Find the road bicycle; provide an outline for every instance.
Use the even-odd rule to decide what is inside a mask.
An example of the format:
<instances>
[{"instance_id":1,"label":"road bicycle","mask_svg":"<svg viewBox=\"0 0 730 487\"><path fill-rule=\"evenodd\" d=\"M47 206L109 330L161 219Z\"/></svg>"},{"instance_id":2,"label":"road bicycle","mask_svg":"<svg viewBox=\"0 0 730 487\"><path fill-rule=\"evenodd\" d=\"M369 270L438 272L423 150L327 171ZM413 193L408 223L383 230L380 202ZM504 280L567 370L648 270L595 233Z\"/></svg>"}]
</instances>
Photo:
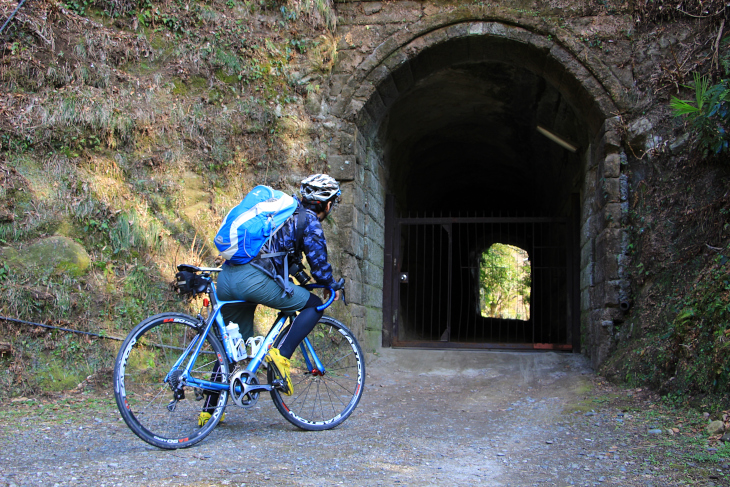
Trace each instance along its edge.
<instances>
[{"instance_id":1,"label":"road bicycle","mask_svg":"<svg viewBox=\"0 0 730 487\"><path fill-rule=\"evenodd\" d=\"M183 264L177 267L195 277L196 292L206 294L201 311L196 318L180 313L163 313L148 318L136 326L125 339L116 359L113 382L115 399L122 418L134 433L145 442L163 449L174 449L190 447L204 439L218 425L230 398L237 407L250 408L255 406L261 392L269 392L276 408L293 425L305 430L326 430L336 427L348 418L358 405L363 392L365 373L365 363L361 348L352 332L337 320L323 316L291 358L291 377L294 390L291 396L283 395L284 383L264 361L269 348L279 346L297 312L280 312L266 337L250 338L243 351L231 340L220 311L223 306L243 301L218 301L213 277L221 268L199 267ZM329 299L318 308L321 312L333 302L336 293L330 287L314 285L330 290ZM210 418L203 426L199 425L200 412L209 412Z\"/></svg>"}]
</instances>

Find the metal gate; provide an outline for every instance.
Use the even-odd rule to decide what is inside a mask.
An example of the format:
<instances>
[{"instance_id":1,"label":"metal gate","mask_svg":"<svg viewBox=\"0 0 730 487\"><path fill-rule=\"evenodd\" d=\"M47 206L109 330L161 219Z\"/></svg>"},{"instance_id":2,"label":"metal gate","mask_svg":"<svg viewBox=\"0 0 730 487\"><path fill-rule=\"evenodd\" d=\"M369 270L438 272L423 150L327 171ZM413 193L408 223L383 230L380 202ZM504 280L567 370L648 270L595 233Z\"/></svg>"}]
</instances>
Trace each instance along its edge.
<instances>
[{"instance_id":1,"label":"metal gate","mask_svg":"<svg viewBox=\"0 0 730 487\"><path fill-rule=\"evenodd\" d=\"M386 273L384 309L386 345L409 347L452 348L560 349L571 350L578 340L577 287L573 229L568 218L443 217L437 218L392 218L386 244ZM479 294L479 259L483 252L495 243L511 245L527 251L530 262L529 318L515 319L482 316Z\"/></svg>"}]
</instances>

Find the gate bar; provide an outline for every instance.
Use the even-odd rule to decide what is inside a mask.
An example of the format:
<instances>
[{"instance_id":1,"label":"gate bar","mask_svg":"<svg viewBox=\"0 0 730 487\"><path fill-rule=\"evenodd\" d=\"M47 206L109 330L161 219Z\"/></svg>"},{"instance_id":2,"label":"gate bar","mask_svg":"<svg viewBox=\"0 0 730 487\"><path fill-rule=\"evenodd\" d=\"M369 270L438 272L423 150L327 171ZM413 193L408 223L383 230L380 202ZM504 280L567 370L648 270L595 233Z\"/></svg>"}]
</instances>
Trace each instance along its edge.
<instances>
[{"instance_id":1,"label":"gate bar","mask_svg":"<svg viewBox=\"0 0 730 487\"><path fill-rule=\"evenodd\" d=\"M439 224L462 223L566 223L568 218L561 217L557 218L545 217L534 218L524 217L449 217L423 218L403 217L401 218L396 218L396 222L402 224Z\"/></svg>"}]
</instances>

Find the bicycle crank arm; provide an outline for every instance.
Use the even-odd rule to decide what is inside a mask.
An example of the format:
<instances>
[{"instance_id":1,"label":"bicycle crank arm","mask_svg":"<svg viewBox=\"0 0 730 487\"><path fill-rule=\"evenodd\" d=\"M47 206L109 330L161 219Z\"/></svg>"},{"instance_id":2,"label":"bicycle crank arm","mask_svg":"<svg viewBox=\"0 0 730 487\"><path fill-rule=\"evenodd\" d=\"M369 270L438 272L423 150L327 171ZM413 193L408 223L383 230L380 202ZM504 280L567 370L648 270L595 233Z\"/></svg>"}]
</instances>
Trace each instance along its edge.
<instances>
[{"instance_id":1,"label":"bicycle crank arm","mask_svg":"<svg viewBox=\"0 0 730 487\"><path fill-rule=\"evenodd\" d=\"M243 408L253 408L258 401L259 393L272 390L272 386L265 384L251 383L253 384L246 384L240 380L235 380L231 382L230 390L231 398L236 405Z\"/></svg>"},{"instance_id":2,"label":"bicycle crank arm","mask_svg":"<svg viewBox=\"0 0 730 487\"><path fill-rule=\"evenodd\" d=\"M245 408L250 408L254 407L261 392L267 392L272 390L274 386L266 384L259 384L258 380L255 374L247 370L240 370L231 375L229 379L230 383L229 387L231 398L237 406Z\"/></svg>"},{"instance_id":3,"label":"bicycle crank arm","mask_svg":"<svg viewBox=\"0 0 730 487\"><path fill-rule=\"evenodd\" d=\"M257 394L261 392L266 392L270 391L274 388L272 385L266 384L248 385L248 384L244 386L244 394Z\"/></svg>"}]
</instances>

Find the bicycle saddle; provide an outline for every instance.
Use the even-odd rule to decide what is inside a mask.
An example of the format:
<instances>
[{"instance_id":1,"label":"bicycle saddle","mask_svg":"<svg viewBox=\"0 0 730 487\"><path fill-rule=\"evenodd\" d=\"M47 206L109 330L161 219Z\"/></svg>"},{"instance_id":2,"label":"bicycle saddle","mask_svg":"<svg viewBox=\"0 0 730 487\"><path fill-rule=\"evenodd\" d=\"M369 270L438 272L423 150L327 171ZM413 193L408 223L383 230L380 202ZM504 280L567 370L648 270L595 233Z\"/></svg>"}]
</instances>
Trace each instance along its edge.
<instances>
[{"instance_id":1,"label":"bicycle saddle","mask_svg":"<svg viewBox=\"0 0 730 487\"><path fill-rule=\"evenodd\" d=\"M182 271L180 272L186 271L196 273L201 271L202 270L198 267L192 265L186 264L179 264L177 267L178 271Z\"/></svg>"}]
</instances>

